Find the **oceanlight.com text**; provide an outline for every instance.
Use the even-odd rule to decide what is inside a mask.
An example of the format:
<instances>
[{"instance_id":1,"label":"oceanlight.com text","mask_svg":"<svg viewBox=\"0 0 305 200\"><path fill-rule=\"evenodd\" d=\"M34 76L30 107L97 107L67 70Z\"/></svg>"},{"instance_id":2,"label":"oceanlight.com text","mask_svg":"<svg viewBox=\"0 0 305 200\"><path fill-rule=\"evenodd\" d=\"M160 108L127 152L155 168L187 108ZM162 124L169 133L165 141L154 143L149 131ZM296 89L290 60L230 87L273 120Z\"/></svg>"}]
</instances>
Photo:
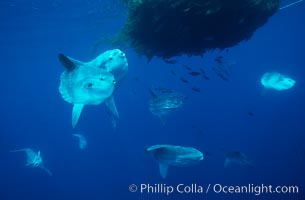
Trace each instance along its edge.
<instances>
[{"instance_id":1,"label":"oceanlight.com text","mask_svg":"<svg viewBox=\"0 0 305 200\"><path fill-rule=\"evenodd\" d=\"M232 185L212 184L208 184L204 185L195 183L189 184L179 184L175 185L159 184L161 183L155 184L151 184L147 183L145 184L140 184L138 185L132 184L128 187L130 192L139 192L142 194L161 194L170 195L174 193L183 194L205 194L209 193L224 194L251 194L257 196L264 194L299 194L299 186L278 186L261 184L259 185L252 184L242 185Z\"/></svg>"}]
</instances>

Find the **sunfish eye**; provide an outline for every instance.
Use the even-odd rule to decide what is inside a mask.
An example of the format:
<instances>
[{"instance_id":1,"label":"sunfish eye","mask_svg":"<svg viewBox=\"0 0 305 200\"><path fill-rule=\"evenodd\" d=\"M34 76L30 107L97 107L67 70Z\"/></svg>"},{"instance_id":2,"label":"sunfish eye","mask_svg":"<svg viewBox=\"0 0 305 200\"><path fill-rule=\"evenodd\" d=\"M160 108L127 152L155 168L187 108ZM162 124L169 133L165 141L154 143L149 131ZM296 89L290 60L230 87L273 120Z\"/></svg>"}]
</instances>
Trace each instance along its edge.
<instances>
[{"instance_id":1,"label":"sunfish eye","mask_svg":"<svg viewBox=\"0 0 305 200\"><path fill-rule=\"evenodd\" d=\"M90 88L94 85L92 83L88 83L86 86L86 88Z\"/></svg>"},{"instance_id":2,"label":"sunfish eye","mask_svg":"<svg viewBox=\"0 0 305 200\"><path fill-rule=\"evenodd\" d=\"M111 58L110 56L109 60L113 60L112 56Z\"/></svg>"},{"instance_id":3,"label":"sunfish eye","mask_svg":"<svg viewBox=\"0 0 305 200\"><path fill-rule=\"evenodd\" d=\"M106 80L102 77L102 78L99 79L102 81Z\"/></svg>"}]
</instances>

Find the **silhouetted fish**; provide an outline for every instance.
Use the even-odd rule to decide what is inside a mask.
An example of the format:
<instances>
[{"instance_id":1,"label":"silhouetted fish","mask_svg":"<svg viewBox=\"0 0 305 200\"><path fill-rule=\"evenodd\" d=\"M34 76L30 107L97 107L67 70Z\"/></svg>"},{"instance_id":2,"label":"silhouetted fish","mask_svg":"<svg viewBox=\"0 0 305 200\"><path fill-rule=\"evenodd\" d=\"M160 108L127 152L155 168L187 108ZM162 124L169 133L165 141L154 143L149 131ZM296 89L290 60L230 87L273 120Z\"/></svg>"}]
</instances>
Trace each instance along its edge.
<instances>
[{"instance_id":1,"label":"silhouetted fish","mask_svg":"<svg viewBox=\"0 0 305 200\"><path fill-rule=\"evenodd\" d=\"M218 56L214 59L216 63L217 62L219 64L223 64L224 63L224 59L223 61L224 57L222 56Z\"/></svg>"},{"instance_id":2,"label":"silhouetted fish","mask_svg":"<svg viewBox=\"0 0 305 200\"><path fill-rule=\"evenodd\" d=\"M170 71L172 75L176 76L176 72L172 70Z\"/></svg>"},{"instance_id":3,"label":"silhouetted fish","mask_svg":"<svg viewBox=\"0 0 305 200\"><path fill-rule=\"evenodd\" d=\"M212 68L212 69L218 77L219 77L223 80L225 81L229 81L229 78L230 74L228 70L229 69L224 68L222 65L218 65L218 66Z\"/></svg>"},{"instance_id":4,"label":"silhouetted fish","mask_svg":"<svg viewBox=\"0 0 305 200\"><path fill-rule=\"evenodd\" d=\"M192 87L191 89L195 92L200 92L200 88L196 87Z\"/></svg>"},{"instance_id":5,"label":"silhouetted fish","mask_svg":"<svg viewBox=\"0 0 305 200\"><path fill-rule=\"evenodd\" d=\"M188 83L189 81L182 77L180 77L180 80L184 83Z\"/></svg>"},{"instance_id":6,"label":"silhouetted fish","mask_svg":"<svg viewBox=\"0 0 305 200\"><path fill-rule=\"evenodd\" d=\"M245 165L252 166L252 161L249 160L245 154L239 151L230 151L225 153L226 154L226 158L224 163L224 167L227 167L232 164Z\"/></svg>"},{"instance_id":7,"label":"silhouetted fish","mask_svg":"<svg viewBox=\"0 0 305 200\"><path fill-rule=\"evenodd\" d=\"M254 116L254 113L250 111L248 113L249 116Z\"/></svg>"},{"instance_id":8,"label":"silhouetted fish","mask_svg":"<svg viewBox=\"0 0 305 200\"><path fill-rule=\"evenodd\" d=\"M178 62L175 60L164 59L164 63L165 62L168 64L176 64Z\"/></svg>"},{"instance_id":9,"label":"silhouetted fish","mask_svg":"<svg viewBox=\"0 0 305 200\"><path fill-rule=\"evenodd\" d=\"M200 72L194 71L193 71L189 73L189 75L194 76L199 76L200 74Z\"/></svg>"},{"instance_id":10,"label":"silhouetted fish","mask_svg":"<svg viewBox=\"0 0 305 200\"><path fill-rule=\"evenodd\" d=\"M205 71L201 68L200 67L200 71L203 78L207 80L211 80L210 79L207 75Z\"/></svg>"},{"instance_id":11,"label":"silhouetted fish","mask_svg":"<svg viewBox=\"0 0 305 200\"><path fill-rule=\"evenodd\" d=\"M184 64L183 63L183 67L188 70L191 71L193 69L188 66L189 65Z\"/></svg>"}]
</instances>

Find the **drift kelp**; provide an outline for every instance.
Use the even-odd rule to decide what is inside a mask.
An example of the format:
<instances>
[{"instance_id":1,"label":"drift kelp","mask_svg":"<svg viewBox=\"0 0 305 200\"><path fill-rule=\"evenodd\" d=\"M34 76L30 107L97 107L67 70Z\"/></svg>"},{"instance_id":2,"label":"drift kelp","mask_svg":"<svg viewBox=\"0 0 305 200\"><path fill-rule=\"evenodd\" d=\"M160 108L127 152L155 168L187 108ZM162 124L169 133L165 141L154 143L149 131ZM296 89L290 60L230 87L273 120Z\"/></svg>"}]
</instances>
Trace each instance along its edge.
<instances>
[{"instance_id":1,"label":"drift kelp","mask_svg":"<svg viewBox=\"0 0 305 200\"><path fill-rule=\"evenodd\" d=\"M201 55L209 50L218 49L223 49L237 45L241 41L250 39L253 34L257 29L265 24L269 18L278 10L279 6L280 0L184 0L124 0L128 5L128 15L127 22L113 42L115 44L121 44L126 42L135 49L137 53L145 55L149 59L155 56L160 57L164 59L183 54L192 55Z\"/></svg>"}]
</instances>

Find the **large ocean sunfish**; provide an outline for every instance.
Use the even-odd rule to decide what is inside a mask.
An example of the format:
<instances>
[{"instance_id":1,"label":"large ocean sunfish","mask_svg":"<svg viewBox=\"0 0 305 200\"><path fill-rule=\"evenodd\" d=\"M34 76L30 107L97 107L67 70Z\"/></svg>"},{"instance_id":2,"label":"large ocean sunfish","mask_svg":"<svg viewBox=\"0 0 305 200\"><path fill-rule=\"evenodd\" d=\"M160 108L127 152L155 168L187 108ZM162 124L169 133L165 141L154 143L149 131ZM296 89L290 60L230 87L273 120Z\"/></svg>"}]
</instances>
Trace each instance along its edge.
<instances>
[{"instance_id":1,"label":"large ocean sunfish","mask_svg":"<svg viewBox=\"0 0 305 200\"><path fill-rule=\"evenodd\" d=\"M101 54L89 62L86 63L86 65L92 67L105 69L106 71L112 73L116 81L116 89L118 85L120 85L121 80L127 75L128 69L128 64L127 59L125 55L121 50L117 49L112 49L114 50L109 50ZM110 100L105 101L106 106L110 112L109 113L111 114L112 122L114 127L116 126L116 122L119 118L119 114L116 107L113 97L112 96L108 99Z\"/></svg>"},{"instance_id":2,"label":"large ocean sunfish","mask_svg":"<svg viewBox=\"0 0 305 200\"><path fill-rule=\"evenodd\" d=\"M265 89L283 90L286 90L292 88L295 84L296 81L286 75L275 72L270 72L272 73L266 73L262 76L261 80L261 84L263 85Z\"/></svg>"},{"instance_id":3,"label":"large ocean sunfish","mask_svg":"<svg viewBox=\"0 0 305 200\"><path fill-rule=\"evenodd\" d=\"M74 71L74 69L80 69L80 68L94 71L98 73L103 73L107 72L111 74L114 78L117 85L123 77L127 74L128 70L128 63L126 57L124 53L118 49L109 50L101 54L92 60L88 62L82 62L59 53L59 59L62 64L66 67L68 72L70 71ZM118 112L112 95L111 95L105 99L105 103L112 116L114 123L120 117ZM85 76L90 77L91 75L87 73Z\"/></svg>"},{"instance_id":4,"label":"large ocean sunfish","mask_svg":"<svg viewBox=\"0 0 305 200\"><path fill-rule=\"evenodd\" d=\"M204 159L202 152L192 147L186 147L171 145L156 145L145 148L145 152L150 153L159 163L159 168L161 176L164 178L166 177L169 165L170 166L175 166L184 167L191 166L198 163Z\"/></svg>"},{"instance_id":5,"label":"large ocean sunfish","mask_svg":"<svg viewBox=\"0 0 305 200\"><path fill-rule=\"evenodd\" d=\"M60 81L59 91L64 100L72 104L73 104L72 119L72 126L75 127L77 123L83 109L84 105L97 105L102 103L106 100L113 101L111 97L114 90L115 85L116 81L113 75L103 69L99 68L91 67L79 61L70 58L62 54L59 54L59 59L65 68L66 66L66 70L61 74Z\"/></svg>"}]
</instances>

